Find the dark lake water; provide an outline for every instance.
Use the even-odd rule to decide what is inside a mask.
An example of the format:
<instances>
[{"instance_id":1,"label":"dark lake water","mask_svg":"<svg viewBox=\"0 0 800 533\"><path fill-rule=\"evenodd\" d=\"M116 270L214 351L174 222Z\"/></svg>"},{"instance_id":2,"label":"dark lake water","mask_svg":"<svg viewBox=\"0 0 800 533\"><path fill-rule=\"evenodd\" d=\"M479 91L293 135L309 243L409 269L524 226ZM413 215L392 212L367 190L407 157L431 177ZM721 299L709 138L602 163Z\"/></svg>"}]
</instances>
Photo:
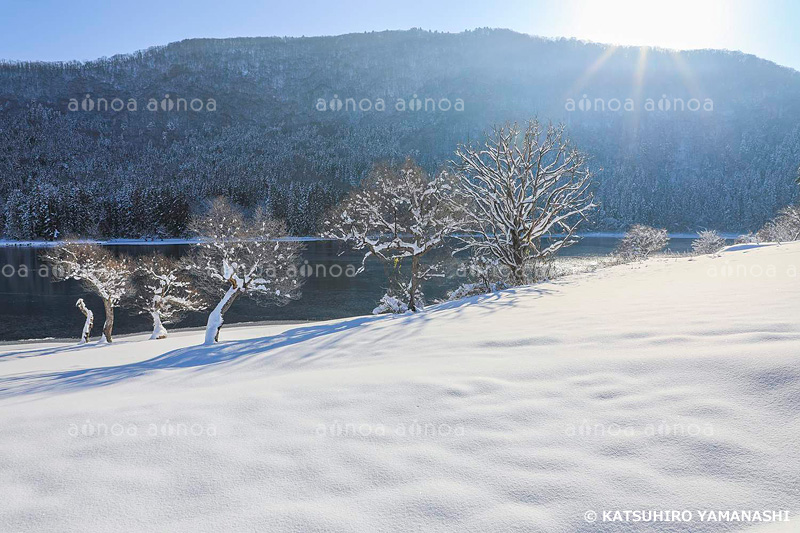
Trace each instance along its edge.
<instances>
[{"instance_id":1,"label":"dark lake water","mask_svg":"<svg viewBox=\"0 0 800 533\"><path fill-rule=\"evenodd\" d=\"M103 305L97 296L86 293L76 281L55 282L38 274L40 249L33 247L0 247L0 262L3 266L0 278L0 340L14 340L53 337L78 339L85 318L75 307L76 300L82 297L95 314L94 336L99 336L103 320ZM366 271L351 278L345 274L347 265L360 266L361 256L337 243L328 241L308 241L302 258L315 267L304 285L301 299L280 307L258 305L244 297L238 299L225 316L225 323L261 321L293 321L320 320L369 314L384 293L386 284L383 266L377 260L368 261ZM561 256L600 256L609 254L620 240L615 237L584 237L580 242L562 250ZM115 334L147 331L153 328L149 317L124 308L115 312ZM186 253L192 245L184 244L147 245L110 245L114 250L135 255L158 251L176 257ZM453 272L446 277L429 281L423 287L428 301L440 298L464 281ZM192 313L171 328L205 326L206 313ZM669 249L675 253L690 250L691 238L671 238ZM28 275L23 277L24 271L20 265L27 266Z\"/></svg>"}]
</instances>

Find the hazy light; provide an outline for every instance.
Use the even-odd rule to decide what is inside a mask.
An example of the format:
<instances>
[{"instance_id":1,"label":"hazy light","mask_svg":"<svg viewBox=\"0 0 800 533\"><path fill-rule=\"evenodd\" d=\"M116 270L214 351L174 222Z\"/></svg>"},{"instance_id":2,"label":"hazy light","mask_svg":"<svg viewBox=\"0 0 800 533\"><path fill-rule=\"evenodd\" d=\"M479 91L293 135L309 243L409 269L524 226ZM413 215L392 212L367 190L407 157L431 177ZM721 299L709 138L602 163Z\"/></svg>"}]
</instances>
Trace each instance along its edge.
<instances>
[{"instance_id":1,"label":"hazy light","mask_svg":"<svg viewBox=\"0 0 800 533\"><path fill-rule=\"evenodd\" d=\"M568 91L567 96L568 97L581 91L584 87L600 69L607 60L616 52L617 48L616 46L609 46L598 58L583 74L573 85Z\"/></svg>"},{"instance_id":2,"label":"hazy light","mask_svg":"<svg viewBox=\"0 0 800 533\"><path fill-rule=\"evenodd\" d=\"M626 45L646 45L679 49L718 48L732 30L731 11L726 0L674 0L670 2L650 2L642 0L614 0L596 1L587 0L572 4L572 32L584 39L599 42Z\"/></svg>"}]
</instances>

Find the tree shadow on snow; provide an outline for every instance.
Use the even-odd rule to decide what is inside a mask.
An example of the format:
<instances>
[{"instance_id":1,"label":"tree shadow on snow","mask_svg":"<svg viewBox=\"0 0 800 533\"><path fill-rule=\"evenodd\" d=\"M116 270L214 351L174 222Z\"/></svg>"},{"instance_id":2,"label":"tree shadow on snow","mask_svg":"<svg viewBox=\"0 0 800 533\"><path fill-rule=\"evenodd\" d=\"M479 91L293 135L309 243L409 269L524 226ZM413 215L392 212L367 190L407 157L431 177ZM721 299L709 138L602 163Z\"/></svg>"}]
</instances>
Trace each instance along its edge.
<instances>
[{"instance_id":1,"label":"tree shadow on snow","mask_svg":"<svg viewBox=\"0 0 800 533\"><path fill-rule=\"evenodd\" d=\"M516 287L446 302L439 303L428 308L428 313L431 318L439 312L453 311L459 313L466 311L475 312L489 316L500 309L517 307L522 300L528 301L556 292L539 284L527 286ZM560 280L546 283L562 285L566 283Z\"/></svg>"},{"instance_id":2,"label":"tree shadow on snow","mask_svg":"<svg viewBox=\"0 0 800 533\"><path fill-rule=\"evenodd\" d=\"M221 342L212 346L199 345L176 349L147 360L122 365L45 373L9 376L0 378L0 398L56 391L65 392L112 384L160 370L180 368L207 368L240 364L256 355L318 338L336 334L351 334L358 328L377 321L401 317L375 316L366 316L338 322L294 328L276 335L251 339ZM37 355L47 355L77 348L76 346L37 350ZM272 365L287 364L310 357L310 353L295 357L289 357ZM341 336L337 335L335 339L331 339L330 344L340 342ZM314 348L325 348L324 343ZM158 341L139 341L147 343Z\"/></svg>"},{"instance_id":3,"label":"tree shadow on snow","mask_svg":"<svg viewBox=\"0 0 800 533\"><path fill-rule=\"evenodd\" d=\"M452 319L451 313L459 314L468 309L487 314L491 314L499 309L514 307L521 298L540 297L553 291L539 286L528 286L495 292L431 306L427 311L415 314L370 316L358 317L341 321L293 328L276 335L244 340L226 341L210 346L199 345L176 349L147 360L122 365L35 374L16 375L0 378L0 398L52 392L67 392L114 384L161 370L197 368L198 372L212 368L216 370L234 370L244 364L256 364L253 372L312 363L321 358L328 359L347 356L368 357L375 354L379 346L401 346L404 340L418 335L435 318ZM313 350L282 351L279 357L255 357L272 351L316 339ZM355 345L342 344L343 335L349 336L371 325L375 326L363 340ZM81 348L81 346L68 346L34 351L41 356ZM3 356L23 355L28 351L7 353ZM138 341L148 343L158 341Z\"/></svg>"},{"instance_id":4,"label":"tree shadow on snow","mask_svg":"<svg viewBox=\"0 0 800 533\"><path fill-rule=\"evenodd\" d=\"M73 344L64 346L41 348L30 348L22 350L12 351L0 353L0 363L6 360L21 359L39 356L46 356L82 350L89 348L99 347L108 345L101 345L96 341L85 344Z\"/></svg>"}]
</instances>

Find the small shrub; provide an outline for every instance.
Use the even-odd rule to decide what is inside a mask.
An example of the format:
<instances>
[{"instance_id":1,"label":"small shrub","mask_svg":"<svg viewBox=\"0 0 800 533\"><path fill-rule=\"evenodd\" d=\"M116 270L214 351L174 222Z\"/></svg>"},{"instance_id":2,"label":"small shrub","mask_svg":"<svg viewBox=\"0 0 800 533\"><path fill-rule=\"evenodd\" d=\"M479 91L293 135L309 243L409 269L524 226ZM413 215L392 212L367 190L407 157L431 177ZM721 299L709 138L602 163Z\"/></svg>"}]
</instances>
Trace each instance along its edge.
<instances>
[{"instance_id":1,"label":"small shrub","mask_svg":"<svg viewBox=\"0 0 800 533\"><path fill-rule=\"evenodd\" d=\"M490 293L510 287L508 269L503 267L497 260L478 255L472 257L458 269L470 281L462 284L457 288L447 294L447 300L455 300L471 296Z\"/></svg>"},{"instance_id":2,"label":"small shrub","mask_svg":"<svg viewBox=\"0 0 800 533\"><path fill-rule=\"evenodd\" d=\"M486 294L489 292L484 284L480 283L464 283L455 289L447 293L446 300L451 301L479 295Z\"/></svg>"},{"instance_id":3,"label":"small shrub","mask_svg":"<svg viewBox=\"0 0 800 533\"><path fill-rule=\"evenodd\" d=\"M624 236L617 248L615 254L627 260L641 260L647 258L652 254L663 250L669 242L669 238L666 229L658 229L643 225L634 225Z\"/></svg>"},{"instance_id":4,"label":"small shrub","mask_svg":"<svg viewBox=\"0 0 800 533\"><path fill-rule=\"evenodd\" d=\"M692 242L692 248L695 253L700 255L709 254L714 254L720 251L725 245L725 239L719 235L716 231L710 230L708 231L702 231L699 233L699 237Z\"/></svg>"},{"instance_id":5,"label":"small shrub","mask_svg":"<svg viewBox=\"0 0 800 533\"><path fill-rule=\"evenodd\" d=\"M758 239L756 235L751 232L749 233L740 235L735 239L734 244L751 244L758 243Z\"/></svg>"},{"instance_id":6,"label":"small shrub","mask_svg":"<svg viewBox=\"0 0 800 533\"><path fill-rule=\"evenodd\" d=\"M376 315L383 314L402 314L408 312L409 308L404 302L397 298L387 293L386 292L379 302L377 307L373 309L372 313ZM422 306L419 302L417 310L422 310Z\"/></svg>"}]
</instances>

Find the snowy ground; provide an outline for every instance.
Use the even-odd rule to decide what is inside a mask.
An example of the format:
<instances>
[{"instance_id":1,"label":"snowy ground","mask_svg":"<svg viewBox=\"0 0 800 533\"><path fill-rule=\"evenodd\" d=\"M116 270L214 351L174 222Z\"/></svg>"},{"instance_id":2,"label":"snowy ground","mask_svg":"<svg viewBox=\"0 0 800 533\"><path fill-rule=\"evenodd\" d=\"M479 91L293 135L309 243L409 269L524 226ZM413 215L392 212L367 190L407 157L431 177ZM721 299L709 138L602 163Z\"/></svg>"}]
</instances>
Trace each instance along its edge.
<instances>
[{"instance_id":1,"label":"snowy ground","mask_svg":"<svg viewBox=\"0 0 800 533\"><path fill-rule=\"evenodd\" d=\"M547 532L800 531L800 243L778 246L740 246L717 257L658 259L564 278L556 282L441 306L416 316L354 318L310 325L224 328L220 346L198 348L203 332L183 332L160 342L129 338L104 347L47 343L0 347L0 531L516 531ZM689 510L693 521L651 524L603 522L602 510ZM789 510L793 521L768 524L700 521L700 511ZM601 513L595 522L586 522L587 511Z\"/></svg>"}]
</instances>

